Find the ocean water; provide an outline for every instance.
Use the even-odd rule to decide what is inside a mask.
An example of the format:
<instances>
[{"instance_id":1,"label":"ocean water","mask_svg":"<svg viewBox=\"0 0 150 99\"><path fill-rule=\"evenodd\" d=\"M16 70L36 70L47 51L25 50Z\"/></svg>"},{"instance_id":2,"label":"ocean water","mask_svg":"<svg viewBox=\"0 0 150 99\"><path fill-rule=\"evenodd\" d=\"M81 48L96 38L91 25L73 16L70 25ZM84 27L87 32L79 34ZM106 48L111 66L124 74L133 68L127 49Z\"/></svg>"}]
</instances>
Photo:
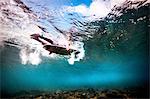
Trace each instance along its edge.
<instances>
[{"instance_id":1,"label":"ocean water","mask_svg":"<svg viewBox=\"0 0 150 99\"><path fill-rule=\"evenodd\" d=\"M148 83L149 79L148 75L149 69L149 61L148 57L149 51L148 25L148 11L144 10L149 8L148 6L139 7L138 10L131 10L127 13L123 13L123 15L115 19L118 20L122 20L125 22L121 23L117 22L117 23L108 22L107 19L100 21L96 21L91 24L97 23L97 25L104 26L104 30L100 29L92 38L84 41L85 57L77 63L76 61L73 65L69 65L66 58L56 59L50 59L42 56L42 62L38 65L22 64L19 55L20 49L7 45L3 46L0 50L1 54L1 85L1 92L13 93L18 92L24 90L28 91L33 90L47 91L64 90L68 90L86 88L123 88L135 86L140 86L145 83ZM136 23L132 23L129 19L131 19L131 12L135 13L134 14L133 18ZM138 20L141 16L143 19L139 21ZM104 33L101 36L100 33Z\"/></svg>"}]
</instances>

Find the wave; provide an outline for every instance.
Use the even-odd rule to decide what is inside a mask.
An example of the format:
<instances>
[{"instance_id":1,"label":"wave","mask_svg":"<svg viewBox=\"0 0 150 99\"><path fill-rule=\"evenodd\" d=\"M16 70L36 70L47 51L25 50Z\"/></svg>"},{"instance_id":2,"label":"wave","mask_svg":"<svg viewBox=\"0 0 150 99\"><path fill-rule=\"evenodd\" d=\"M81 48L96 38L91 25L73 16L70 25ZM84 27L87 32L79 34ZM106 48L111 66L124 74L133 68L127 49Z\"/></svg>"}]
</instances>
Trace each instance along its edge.
<instances>
[{"instance_id":1,"label":"wave","mask_svg":"<svg viewBox=\"0 0 150 99\"><path fill-rule=\"evenodd\" d=\"M18 0L4 0L0 1L0 11L1 9L0 16L0 30L1 28L0 35L1 33L0 39L0 43L1 47L5 45L15 46L16 47L20 49L20 57L22 61L22 64L25 64L30 63L34 65L38 65L42 60L41 57L58 58L64 57L62 56L61 56L53 54L49 55L49 52L44 49L43 48L42 44L30 38L30 35L36 33L38 33L47 37L48 38L50 38L56 42L61 46L67 46L68 42L67 38L63 35L59 33L55 32L55 34L47 33L43 30L43 29L39 24L41 23L38 23L39 18L34 12L30 10L30 8L25 5L22 1ZM73 41L72 44L71 48L76 49L78 49L80 52L78 56L78 57L75 58L75 56L72 52L71 56L67 56L68 62L71 64L74 64L74 61L78 61L84 57L84 49L83 47L84 45L85 44L79 41Z\"/></svg>"},{"instance_id":2,"label":"wave","mask_svg":"<svg viewBox=\"0 0 150 99\"><path fill-rule=\"evenodd\" d=\"M85 41L95 37L95 33L96 35L98 31L102 34L101 35L105 34L106 30L104 29L102 24L95 25L97 21L101 22L105 22L104 23L109 21L109 23L118 21L118 17L122 15L126 11L129 9L136 9L144 5L148 2L147 0L137 1L128 1L124 2L121 6L115 6L107 16L103 18L99 18L92 22L86 19L86 17L78 14L62 12L62 10L60 11L56 11L50 10L46 7L39 5L38 6L45 10L41 10L40 12L31 10L31 8L25 5L22 1L18 0L1 0L0 3L0 11L1 9L0 16L0 45L1 47L7 45L14 46L20 49L20 56L22 64L25 64L30 63L34 65L37 65L42 62L42 57L55 58L67 58L69 64L74 64L75 61L79 61L85 57L85 53L84 44ZM30 38L30 35L36 33L37 33L51 39L55 42L57 42L58 45L63 47L67 47L69 43L71 44L70 48L78 50L80 52L76 58L74 53L73 53L69 56L63 56L59 55L52 53L54 54L49 55L49 52L44 49L43 50L43 45L36 41ZM68 41L68 35L71 36L71 41ZM62 23L66 26L66 30L63 28ZM67 18L64 17L65 14L67 14ZM12 42L10 43L7 42Z\"/></svg>"}]
</instances>

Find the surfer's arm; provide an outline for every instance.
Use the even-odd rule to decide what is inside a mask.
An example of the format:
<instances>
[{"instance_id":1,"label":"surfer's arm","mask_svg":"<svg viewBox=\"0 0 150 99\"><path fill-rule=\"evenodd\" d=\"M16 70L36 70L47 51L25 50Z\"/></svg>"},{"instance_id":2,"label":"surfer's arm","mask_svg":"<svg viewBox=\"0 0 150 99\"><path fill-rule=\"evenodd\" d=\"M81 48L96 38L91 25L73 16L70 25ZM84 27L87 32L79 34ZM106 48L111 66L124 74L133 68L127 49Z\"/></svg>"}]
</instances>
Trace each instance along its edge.
<instances>
[{"instance_id":1,"label":"surfer's arm","mask_svg":"<svg viewBox=\"0 0 150 99\"><path fill-rule=\"evenodd\" d=\"M45 45L45 43L39 39L39 36L41 35L37 34L32 34L31 37L33 39L41 43L43 44L41 45Z\"/></svg>"},{"instance_id":2,"label":"surfer's arm","mask_svg":"<svg viewBox=\"0 0 150 99\"><path fill-rule=\"evenodd\" d=\"M45 43L39 39L34 39L36 40L41 43L43 44L41 45L45 45Z\"/></svg>"},{"instance_id":3,"label":"surfer's arm","mask_svg":"<svg viewBox=\"0 0 150 99\"><path fill-rule=\"evenodd\" d=\"M52 44L53 44L53 41L50 39L46 38L42 36L39 36L40 38L45 40Z\"/></svg>"},{"instance_id":4,"label":"surfer's arm","mask_svg":"<svg viewBox=\"0 0 150 99\"><path fill-rule=\"evenodd\" d=\"M31 38L36 40L43 44L44 45L45 44L42 40L38 39L40 38L52 44L53 44L53 41L49 39L39 35L40 34L33 34L32 33Z\"/></svg>"}]
</instances>

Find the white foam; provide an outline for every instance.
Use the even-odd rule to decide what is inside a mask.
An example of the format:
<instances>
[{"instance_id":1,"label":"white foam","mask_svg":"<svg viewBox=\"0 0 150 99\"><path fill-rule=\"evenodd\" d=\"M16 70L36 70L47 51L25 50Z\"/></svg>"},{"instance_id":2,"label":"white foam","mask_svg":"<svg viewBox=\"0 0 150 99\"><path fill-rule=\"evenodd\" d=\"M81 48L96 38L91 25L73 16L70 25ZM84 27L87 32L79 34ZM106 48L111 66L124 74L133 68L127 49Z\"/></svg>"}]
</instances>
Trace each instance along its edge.
<instances>
[{"instance_id":1,"label":"white foam","mask_svg":"<svg viewBox=\"0 0 150 99\"><path fill-rule=\"evenodd\" d=\"M41 44L37 41L30 38L30 35L36 33L43 34L43 31L37 26L37 24L35 16L33 17L31 13L26 13L18 6L14 6L18 4L12 0L1 0L0 3L1 8L0 9L0 45L3 45L4 42L2 41L6 41L10 39L14 41L19 45L14 47L18 47L20 50L20 54L21 63L24 64L28 64L37 65L41 63L42 61L42 57L53 58L58 59L56 58L62 57L55 54L50 54L49 56L49 52L44 49L42 44ZM73 52L68 60L68 61L70 64L74 64L75 61L78 61L84 57L84 50L83 46L84 44L80 42L73 42L71 48L73 48L79 50L81 53L78 54L77 59L74 55L74 53ZM59 33L56 33L59 38L56 37L56 35L47 35L51 33L44 33L46 36L46 37L56 41L57 44L59 44L64 47L68 45L68 42L65 36ZM9 15L4 14L2 9L8 10L11 11L7 14ZM7 4L3 6L2 3L3 3ZM11 18L12 20L9 19Z\"/></svg>"}]
</instances>

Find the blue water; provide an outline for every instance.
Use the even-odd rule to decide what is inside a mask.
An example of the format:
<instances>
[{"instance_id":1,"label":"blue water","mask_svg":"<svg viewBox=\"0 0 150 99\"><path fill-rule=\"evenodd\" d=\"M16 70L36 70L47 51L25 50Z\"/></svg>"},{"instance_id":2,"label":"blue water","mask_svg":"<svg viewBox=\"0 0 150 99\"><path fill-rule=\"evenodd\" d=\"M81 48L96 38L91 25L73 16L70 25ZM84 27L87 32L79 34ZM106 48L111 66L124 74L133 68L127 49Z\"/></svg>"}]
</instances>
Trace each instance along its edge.
<instances>
[{"instance_id":1,"label":"blue water","mask_svg":"<svg viewBox=\"0 0 150 99\"><path fill-rule=\"evenodd\" d=\"M23 90L27 90L28 91L32 90L51 91L61 89L69 89L94 88L124 88L132 86L138 86L148 82L149 78L148 79L149 67L149 61L148 56L149 52L148 45L149 47L148 30L148 22L147 24L148 17L144 20L137 22L137 24L133 24L127 20L132 16L130 12L120 17L127 22L123 23L106 24L107 31L109 34L100 36L96 35L91 39L84 41L85 55L84 59L79 62L77 62L73 65L69 65L66 59L54 59L42 58L42 63L37 66L31 65L29 64L25 65L21 64L21 60L19 57L19 49L10 46L6 46L0 49L1 53L1 87L2 91L7 92L15 92ZM148 15L144 7L140 11L144 11L144 13L136 12L134 17L143 16ZM122 32L123 36L118 40L114 39L119 35L121 35ZM115 46L111 47L110 45L110 41L114 41L113 42Z\"/></svg>"},{"instance_id":2,"label":"blue water","mask_svg":"<svg viewBox=\"0 0 150 99\"><path fill-rule=\"evenodd\" d=\"M85 56L85 59L78 62L73 65L69 65L67 61L64 59L57 59L59 60L51 59L44 59L44 60L41 64L37 66L29 65L22 65L20 62L19 55L17 54L19 50L15 48L10 47L6 46L2 52L2 58L1 79L1 84L2 90L10 92L15 92L23 90L34 90L51 91L61 89L68 89L93 88L119 88L133 86L137 86L146 81L148 77L147 78L148 68L148 64L146 58L142 57L141 55L129 56L124 55L124 57L119 55L114 55L102 57L101 56L98 52L94 53L95 52L91 52L92 56L88 57L89 55ZM89 50L93 51L92 49Z\"/></svg>"}]
</instances>

